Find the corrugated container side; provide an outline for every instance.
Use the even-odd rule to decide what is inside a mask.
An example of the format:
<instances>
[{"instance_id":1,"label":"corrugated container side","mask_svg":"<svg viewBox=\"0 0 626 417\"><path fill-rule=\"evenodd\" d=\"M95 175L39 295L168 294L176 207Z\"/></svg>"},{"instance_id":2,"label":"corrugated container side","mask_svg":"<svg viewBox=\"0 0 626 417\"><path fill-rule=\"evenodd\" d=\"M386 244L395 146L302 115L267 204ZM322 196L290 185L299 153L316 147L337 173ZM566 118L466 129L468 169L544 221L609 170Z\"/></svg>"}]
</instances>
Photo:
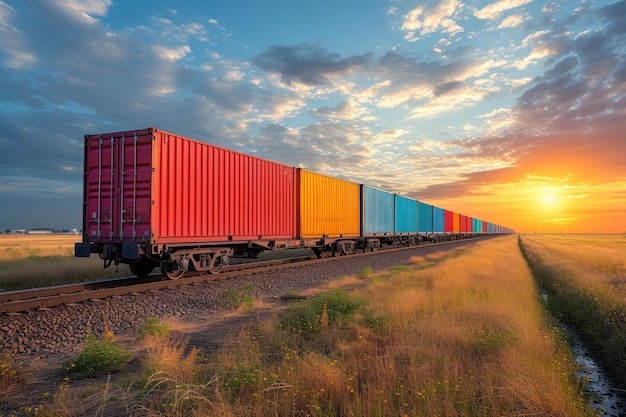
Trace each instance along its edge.
<instances>
[{"instance_id":1,"label":"corrugated container side","mask_svg":"<svg viewBox=\"0 0 626 417\"><path fill-rule=\"evenodd\" d=\"M153 231L156 237L172 242L257 240L266 239L288 239L296 237L296 189L294 168L155 129L155 151L153 155L154 176L153 181Z\"/></svg>"},{"instance_id":2,"label":"corrugated container side","mask_svg":"<svg viewBox=\"0 0 626 417\"><path fill-rule=\"evenodd\" d=\"M479 219L475 218L474 221L473 228L473 232L476 233L481 233L482 231L482 221Z\"/></svg>"},{"instance_id":3,"label":"corrugated container side","mask_svg":"<svg viewBox=\"0 0 626 417\"><path fill-rule=\"evenodd\" d=\"M488 223L484 221L482 223L482 231L483 233L487 233L488 229Z\"/></svg>"},{"instance_id":4,"label":"corrugated container side","mask_svg":"<svg viewBox=\"0 0 626 417\"><path fill-rule=\"evenodd\" d=\"M228 241L284 239L294 239L296 230L296 189L294 168L215 146L152 128L141 130L86 136L86 160L85 203L86 231L91 241L111 241L124 242L145 240L155 244L197 244Z\"/></svg>"},{"instance_id":5,"label":"corrugated container side","mask_svg":"<svg viewBox=\"0 0 626 417\"><path fill-rule=\"evenodd\" d=\"M319 238L325 235L329 237L337 237L360 236L360 189L359 184L315 173L301 169L297 169L299 188L300 217L299 221L298 234L301 238Z\"/></svg>"},{"instance_id":6,"label":"corrugated container side","mask_svg":"<svg viewBox=\"0 0 626 417\"><path fill-rule=\"evenodd\" d=\"M395 229L396 233L417 233L417 208L418 206L417 201L403 196L395 195Z\"/></svg>"},{"instance_id":7,"label":"corrugated container side","mask_svg":"<svg viewBox=\"0 0 626 417\"><path fill-rule=\"evenodd\" d=\"M463 233L467 233L468 229L467 228L467 216L465 215L460 215L460 232Z\"/></svg>"},{"instance_id":8,"label":"corrugated container side","mask_svg":"<svg viewBox=\"0 0 626 417\"><path fill-rule=\"evenodd\" d=\"M445 229L444 226L445 220L444 213L444 209L442 208L437 207L433 206L433 231L437 233L443 233Z\"/></svg>"},{"instance_id":9,"label":"corrugated container side","mask_svg":"<svg viewBox=\"0 0 626 417\"><path fill-rule=\"evenodd\" d=\"M444 232L449 233L453 232L454 228L454 214L452 211L446 210L444 208Z\"/></svg>"},{"instance_id":10,"label":"corrugated container side","mask_svg":"<svg viewBox=\"0 0 626 417\"><path fill-rule=\"evenodd\" d=\"M393 234L395 229L395 223L394 194L365 185L361 185L361 205L362 209L361 213L362 221L362 235L383 234Z\"/></svg>"},{"instance_id":11,"label":"corrugated container side","mask_svg":"<svg viewBox=\"0 0 626 417\"><path fill-rule=\"evenodd\" d=\"M424 203L418 201L418 231L421 233L433 233L433 206L428 204Z\"/></svg>"},{"instance_id":12,"label":"corrugated container side","mask_svg":"<svg viewBox=\"0 0 626 417\"><path fill-rule=\"evenodd\" d=\"M459 213L453 213L453 228L452 232L455 233L460 233L461 231L460 225L461 219L461 214Z\"/></svg>"}]
</instances>

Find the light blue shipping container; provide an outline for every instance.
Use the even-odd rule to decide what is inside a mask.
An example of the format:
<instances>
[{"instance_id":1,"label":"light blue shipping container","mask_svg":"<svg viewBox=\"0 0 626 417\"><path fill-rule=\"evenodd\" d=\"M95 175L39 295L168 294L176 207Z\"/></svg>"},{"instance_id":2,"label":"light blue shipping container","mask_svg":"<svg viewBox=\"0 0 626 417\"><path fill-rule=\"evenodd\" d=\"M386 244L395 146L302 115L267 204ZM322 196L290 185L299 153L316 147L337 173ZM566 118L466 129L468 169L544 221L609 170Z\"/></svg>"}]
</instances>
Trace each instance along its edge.
<instances>
[{"instance_id":1,"label":"light blue shipping container","mask_svg":"<svg viewBox=\"0 0 626 417\"><path fill-rule=\"evenodd\" d=\"M442 208L437 207L433 206L433 232L438 233L444 233L445 219L445 210Z\"/></svg>"},{"instance_id":2,"label":"light blue shipping container","mask_svg":"<svg viewBox=\"0 0 626 417\"><path fill-rule=\"evenodd\" d=\"M417 233L417 201L403 196L395 195L395 229L396 233Z\"/></svg>"},{"instance_id":3,"label":"light blue shipping container","mask_svg":"<svg viewBox=\"0 0 626 417\"><path fill-rule=\"evenodd\" d=\"M362 235L383 234L393 234L395 227L394 212L395 214L394 203L394 194L365 185L361 185Z\"/></svg>"},{"instance_id":4,"label":"light blue shipping container","mask_svg":"<svg viewBox=\"0 0 626 417\"><path fill-rule=\"evenodd\" d=\"M421 233L433 233L433 206L431 205L420 202L418 202L418 231Z\"/></svg>"}]
</instances>

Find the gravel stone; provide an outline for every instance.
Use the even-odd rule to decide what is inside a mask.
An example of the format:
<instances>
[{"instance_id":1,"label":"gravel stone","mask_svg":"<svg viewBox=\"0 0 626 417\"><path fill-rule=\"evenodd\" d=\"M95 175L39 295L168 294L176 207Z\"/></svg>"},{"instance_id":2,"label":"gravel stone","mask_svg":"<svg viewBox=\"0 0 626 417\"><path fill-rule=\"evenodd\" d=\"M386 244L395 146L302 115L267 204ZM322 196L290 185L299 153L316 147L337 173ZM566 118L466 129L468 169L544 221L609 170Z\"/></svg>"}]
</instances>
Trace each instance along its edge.
<instances>
[{"instance_id":1,"label":"gravel stone","mask_svg":"<svg viewBox=\"0 0 626 417\"><path fill-rule=\"evenodd\" d=\"M392 268L401 264L409 264L410 257L472 244L476 241L458 241L444 246L434 245L421 246L398 251L380 251L364 257L341 257L325 263L290 268L266 273L255 273L238 278L221 280L192 285L182 285L176 288L110 298L106 299L25 312L21 314L0 314L0 350L7 350L20 357L37 354L70 353L82 344L90 332L99 337L107 327L117 335L134 335L137 325L152 317L161 318L189 316L227 308L227 302L221 294L225 291L250 285L254 288L254 297L271 302L290 290L302 291L344 276L356 275L369 266L375 272Z\"/></svg>"}]
</instances>

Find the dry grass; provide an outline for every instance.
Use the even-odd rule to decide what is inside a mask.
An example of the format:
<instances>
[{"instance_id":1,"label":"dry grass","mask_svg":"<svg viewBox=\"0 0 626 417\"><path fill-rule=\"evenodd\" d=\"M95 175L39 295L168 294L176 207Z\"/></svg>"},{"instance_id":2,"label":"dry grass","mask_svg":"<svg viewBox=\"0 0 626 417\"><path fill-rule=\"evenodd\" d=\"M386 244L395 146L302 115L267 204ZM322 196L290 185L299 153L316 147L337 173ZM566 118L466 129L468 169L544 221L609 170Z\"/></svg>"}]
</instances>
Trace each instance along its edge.
<instances>
[{"instance_id":1,"label":"dry grass","mask_svg":"<svg viewBox=\"0 0 626 417\"><path fill-rule=\"evenodd\" d=\"M580 386L574 379L575 365L543 310L532 278L519 251L515 236L481 243L464 253L449 257L430 268L419 266L400 268L386 274L373 274L366 285L354 294L369 299L368 307L390 319L384 331L357 324L344 328L328 327L314 337L278 331L275 324L265 324L253 332L241 334L228 349L221 352L211 374L220 376L211 398L212 406L203 410L204 415L300 415L315 416L338 415L380 416L393 415L422 416L445 415L481 416L522 415L582 416L591 414L584 405Z\"/></svg>"},{"instance_id":2,"label":"dry grass","mask_svg":"<svg viewBox=\"0 0 626 417\"><path fill-rule=\"evenodd\" d=\"M596 352L617 385L622 387L626 382L626 356L623 349L626 344L626 238L621 235L524 235L520 241L535 274L548 294L548 303L555 315L568 324L574 326L583 337L588 345Z\"/></svg>"},{"instance_id":3,"label":"dry grass","mask_svg":"<svg viewBox=\"0 0 626 417\"><path fill-rule=\"evenodd\" d=\"M35 256L42 257L54 256L65 257L74 255L74 243L81 241L81 235L0 235L0 261L15 260L22 259Z\"/></svg>"},{"instance_id":4,"label":"dry grass","mask_svg":"<svg viewBox=\"0 0 626 417\"><path fill-rule=\"evenodd\" d=\"M205 357L197 350L187 348L184 340L167 337L146 337L138 344L137 355L141 361L144 378L143 390L125 391L119 397L138 405L123 408L132 415L153 416L457 416L483 417L535 415L573 417L593 415L584 404L581 384L575 379L575 363L559 332L545 313L532 277L519 250L515 236L483 241L463 251L438 255L383 273L344 278L327 286L339 305L358 299L367 301L366 310L358 309L354 321L331 322L331 301L314 318L322 323L320 330L310 333L292 332L278 325L280 317L239 333L217 354ZM71 399L63 399L64 404L74 404Z\"/></svg>"},{"instance_id":5,"label":"dry grass","mask_svg":"<svg viewBox=\"0 0 626 417\"><path fill-rule=\"evenodd\" d=\"M103 262L97 255L89 258L74 258L74 243L81 240L80 235L0 235L0 291L7 291L70 283L105 278L130 275L130 271L126 265L120 265L118 274L113 266L103 270Z\"/></svg>"}]
</instances>

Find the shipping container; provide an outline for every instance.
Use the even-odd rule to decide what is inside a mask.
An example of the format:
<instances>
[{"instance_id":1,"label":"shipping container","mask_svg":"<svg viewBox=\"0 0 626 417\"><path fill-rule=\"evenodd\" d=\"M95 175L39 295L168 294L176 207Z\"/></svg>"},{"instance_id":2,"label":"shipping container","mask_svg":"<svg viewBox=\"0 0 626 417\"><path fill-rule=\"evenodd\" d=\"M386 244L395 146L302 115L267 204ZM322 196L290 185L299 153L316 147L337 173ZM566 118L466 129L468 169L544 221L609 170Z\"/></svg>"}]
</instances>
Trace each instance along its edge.
<instances>
[{"instance_id":1,"label":"shipping container","mask_svg":"<svg viewBox=\"0 0 626 417\"><path fill-rule=\"evenodd\" d=\"M444 232L448 233L452 233L454 229L454 218L455 214L451 211L447 210L444 209Z\"/></svg>"},{"instance_id":2,"label":"shipping container","mask_svg":"<svg viewBox=\"0 0 626 417\"><path fill-rule=\"evenodd\" d=\"M437 207L433 206L433 232L438 233L444 233L444 209L442 208Z\"/></svg>"},{"instance_id":3,"label":"shipping container","mask_svg":"<svg viewBox=\"0 0 626 417\"><path fill-rule=\"evenodd\" d=\"M475 233L481 233L482 231L482 222L480 219L474 218L473 221L473 226L472 231Z\"/></svg>"},{"instance_id":4,"label":"shipping container","mask_svg":"<svg viewBox=\"0 0 626 417\"><path fill-rule=\"evenodd\" d=\"M298 225L298 234L301 238L306 239L325 237L333 238L342 237L358 237L360 233L360 188L359 184L331 177L301 169L296 169L299 187L300 218Z\"/></svg>"},{"instance_id":5,"label":"shipping container","mask_svg":"<svg viewBox=\"0 0 626 417\"><path fill-rule=\"evenodd\" d=\"M217 242L274 239L293 239L296 233L296 198L295 169L291 167L194 140L153 128L147 129L85 136L84 242L148 242L153 245L199 244Z\"/></svg>"},{"instance_id":6,"label":"shipping container","mask_svg":"<svg viewBox=\"0 0 626 417\"><path fill-rule=\"evenodd\" d=\"M417 201L403 196L395 195L395 229L396 233L417 233L417 209L418 205Z\"/></svg>"},{"instance_id":7,"label":"shipping container","mask_svg":"<svg viewBox=\"0 0 626 417\"><path fill-rule=\"evenodd\" d=\"M453 213L453 233L457 233L457 234L461 232L461 214L459 213Z\"/></svg>"},{"instance_id":8,"label":"shipping container","mask_svg":"<svg viewBox=\"0 0 626 417\"><path fill-rule=\"evenodd\" d=\"M418 201L418 233L433 233L433 206L428 204L424 203Z\"/></svg>"},{"instance_id":9,"label":"shipping container","mask_svg":"<svg viewBox=\"0 0 626 417\"><path fill-rule=\"evenodd\" d=\"M394 194L366 185L361 185L361 206L362 236L381 235L390 235L394 234L395 226L395 221Z\"/></svg>"}]
</instances>

